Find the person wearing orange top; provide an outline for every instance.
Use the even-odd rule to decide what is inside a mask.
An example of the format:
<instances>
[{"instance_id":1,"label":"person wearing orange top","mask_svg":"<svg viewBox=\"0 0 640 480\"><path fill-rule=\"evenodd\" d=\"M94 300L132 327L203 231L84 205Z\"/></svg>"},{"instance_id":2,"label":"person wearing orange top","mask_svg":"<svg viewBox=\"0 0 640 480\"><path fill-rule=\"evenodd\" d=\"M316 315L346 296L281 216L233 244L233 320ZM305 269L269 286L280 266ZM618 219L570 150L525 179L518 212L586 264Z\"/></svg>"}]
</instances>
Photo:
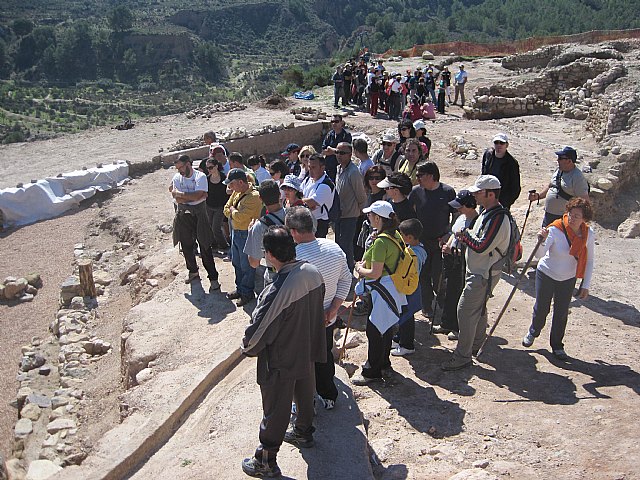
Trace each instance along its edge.
<instances>
[{"instance_id":1,"label":"person wearing orange top","mask_svg":"<svg viewBox=\"0 0 640 480\"><path fill-rule=\"evenodd\" d=\"M566 212L563 217L552 222L548 227L541 230L539 234L545 241L538 255L542 256L536 271L536 301L534 306L532 323L522 342L525 347L530 347L545 325L552 299L554 303L550 342L554 356L560 360L568 360L569 358L565 351L563 342L568 316L569 307L577 278L583 279L577 294L578 299L587 299L593 271L595 239L594 231L588 224L593 217L593 211L589 201L579 197L575 197L566 204Z\"/></svg>"}]
</instances>

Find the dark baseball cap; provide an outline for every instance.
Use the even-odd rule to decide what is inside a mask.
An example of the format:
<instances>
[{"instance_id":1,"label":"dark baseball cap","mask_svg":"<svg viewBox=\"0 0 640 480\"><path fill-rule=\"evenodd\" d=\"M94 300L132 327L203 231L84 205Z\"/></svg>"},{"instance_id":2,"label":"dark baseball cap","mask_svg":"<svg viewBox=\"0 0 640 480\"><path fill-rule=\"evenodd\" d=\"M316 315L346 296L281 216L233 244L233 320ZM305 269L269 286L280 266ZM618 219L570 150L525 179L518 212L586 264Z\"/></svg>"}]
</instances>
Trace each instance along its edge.
<instances>
[{"instance_id":1,"label":"dark baseball cap","mask_svg":"<svg viewBox=\"0 0 640 480\"><path fill-rule=\"evenodd\" d=\"M458 192L458 193L455 199L447 203L452 207L457 209L463 206L470 208L476 208L477 203L472 193L468 190L462 190Z\"/></svg>"},{"instance_id":2,"label":"dark baseball cap","mask_svg":"<svg viewBox=\"0 0 640 480\"><path fill-rule=\"evenodd\" d=\"M230 183L235 180L242 180L247 183L247 177L246 173L243 169L237 168L235 168L230 170L228 174L226 179L222 182L226 185Z\"/></svg>"},{"instance_id":3,"label":"dark baseball cap","mask_svg":"<svg viewBox=\"0 0 640 480\"><path fill-rule=\"evenodd\" d=\"M577 152L573 147L569 146L565 146L562 150L554 152L558 157L563 156L565 156L569 158L575 163L577 159Z\"/></svg>"},{"instance_id":4,"label":"dark baseball cap","mask_svg":"<svg viewBox=\"0 0 640 480\"><path fill-rule=\"evenodd\" d=\"M291 153L295 151L300 151L301 147L297 144L293 143L289 144L288 144L285 150L281 155L283 156L287 156Z\"/></svg>"}]
</instances>

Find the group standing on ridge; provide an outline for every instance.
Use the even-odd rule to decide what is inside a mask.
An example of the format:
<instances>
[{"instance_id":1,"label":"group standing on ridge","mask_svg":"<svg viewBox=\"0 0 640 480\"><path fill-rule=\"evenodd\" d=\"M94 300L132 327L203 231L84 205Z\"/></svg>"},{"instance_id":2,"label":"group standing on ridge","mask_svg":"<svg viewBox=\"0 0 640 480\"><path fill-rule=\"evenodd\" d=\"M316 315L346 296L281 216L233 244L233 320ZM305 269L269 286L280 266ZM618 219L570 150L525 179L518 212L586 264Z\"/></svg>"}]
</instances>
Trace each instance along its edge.
<instances>
[{"instance_id":1,"label":"group standing on ridge","mask_svg":"<svg viewBox=\"0 0 640 480\"><path fill-rule=\"evenodd\" d=\"M350 381L357 386L375 385L393 374L394 359L416 353L416 329L428 324L430 332L458 342L449 359L440 366L445 372L469 368L488 335L487 303L511 259L520 234L510 211L522 188L518 161L510 154L508 134L497 132L478 165L479 177L458 193L441 176L424 119L399 118L403 103L392 88L383 103L398 120L398 127L381 133L379 150L373 152L365 136L349 132L340 113L332 116L329 133L314 146L289 143L277 159L234 152L217 142L212 131L205 134L209 154L196 169L189 155L179 155L174 162L177 171L168 187L174 203L174 244L180 244L187 270L186 283L202 282L196 258L199 254L209 282L209 295L221 295L216 261L230 261L234 272L234 287L223 295L252 315L241 345L244 354L256 357L263 409L258 446L253 456L242 461L242 469L250 476L271 477L281 474L276 458L283 441L303 449L314 446L314 408L339 409L340 402L335 382L334 331L343 325L337 315L347 300L356 314L366 315L367 360ZM577 296L587 298L594 266L594 233L589 224L593 217L587 182L576 164L577 150L568 146L556 152L558 167L547 186L529 193L530 204L544 200L544 220L538 235L535 306L521 344L529 348L541 334L553 302L550 342L552 353L561 361L569 360L563 341L567 326L568 308L578 277L581 281ZM386 71L381 61L364 75L359 67L335 70L336 101L382 103L381 90L366 88L383 78ZM450 98L450 81L455 83L455 100L465 101L466 72L461 65L457 74L434 70L399 81L408 94L423 92L428 102L436 99L435 78L445 83L437 95ZM418 313L430 322L415 322ZM339 93L352 88L346 99ZM368 83L362 90L361 77Z\"/></svg>"}]
</instances>

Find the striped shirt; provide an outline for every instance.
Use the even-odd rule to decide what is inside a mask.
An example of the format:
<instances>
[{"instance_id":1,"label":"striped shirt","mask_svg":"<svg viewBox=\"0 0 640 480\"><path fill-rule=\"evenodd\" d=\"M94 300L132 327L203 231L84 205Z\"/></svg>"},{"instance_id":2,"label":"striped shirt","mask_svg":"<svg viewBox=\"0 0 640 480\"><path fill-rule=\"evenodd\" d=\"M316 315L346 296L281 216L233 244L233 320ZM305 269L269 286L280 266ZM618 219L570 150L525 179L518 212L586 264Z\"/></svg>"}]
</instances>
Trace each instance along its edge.
<instances>
[{"instance_id":1,"label":"striped shirt","mask_svg":"<svg viewBox=\"0 0 640 480\"><path fill-rule=\"evenodd\" d=\"M325 310L329 308L334 298L346 299L349 293L351 286L352 276L348 268L345 255L341 248L333 240L319 238L309 242L296 245L296 256L297 260L304 260L314 265L322 275L325 285L325 294L323 306Z\"/></svg>"}]
</instances>

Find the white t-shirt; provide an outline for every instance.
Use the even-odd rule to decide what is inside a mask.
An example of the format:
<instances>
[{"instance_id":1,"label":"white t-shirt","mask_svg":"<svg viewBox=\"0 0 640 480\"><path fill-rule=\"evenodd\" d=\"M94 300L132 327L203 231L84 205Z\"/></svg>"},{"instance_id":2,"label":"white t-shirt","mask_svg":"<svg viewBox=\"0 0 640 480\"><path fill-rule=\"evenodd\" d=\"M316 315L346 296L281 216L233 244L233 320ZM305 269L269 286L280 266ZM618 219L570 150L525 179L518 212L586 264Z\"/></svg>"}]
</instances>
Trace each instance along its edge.
<instances>
[{"instance_id":1,"label":"white t-shirt","mask_svg":"<svg viewBox=\"0 0 640 480\"><path fill-rule=\"evenodd\" d=\"M348 268L345 255L341 248L333 241L328 239L320 238L310 242L304 243L296 245L296 259L307 261L315 266L321 274L323 278L325 286L325 293L323 305L324 310L328 309L335 297L344 299L348 296L351 286L351 282L352 276Z\"/></svg>"},{"instance_id":2,"label":"white t-shirt","mask_svg":"<svg viewBox=\"0 0 640 480\"><path fill-rule=\"evenodd\" d=\"M333 193L331 189L328 185L322 183L326 175L326 174L316 181L309 177L302 182L303 198L308 198L313 200L319 205L311 211L316 220L328 220L328 211L333 204ZM321 208L324 204L325 208Z\"/></svg>"},{"instance_id":3,"label":"white t-shirt","mask_svg":"<svg viewBox=\"0 0 640 480\"><path fill-rule=\"evenodd\" d=\"M192 193L198 191L208 192L208 182L205 174L198 170L192 169L193 174L189 177L185 177L178 173L175 174L172 180L173 189L185 193ZM185 203L189 205L196 205L206 201L206 196L199 201L187 202Z\"/></svg>"}]
</instances>

